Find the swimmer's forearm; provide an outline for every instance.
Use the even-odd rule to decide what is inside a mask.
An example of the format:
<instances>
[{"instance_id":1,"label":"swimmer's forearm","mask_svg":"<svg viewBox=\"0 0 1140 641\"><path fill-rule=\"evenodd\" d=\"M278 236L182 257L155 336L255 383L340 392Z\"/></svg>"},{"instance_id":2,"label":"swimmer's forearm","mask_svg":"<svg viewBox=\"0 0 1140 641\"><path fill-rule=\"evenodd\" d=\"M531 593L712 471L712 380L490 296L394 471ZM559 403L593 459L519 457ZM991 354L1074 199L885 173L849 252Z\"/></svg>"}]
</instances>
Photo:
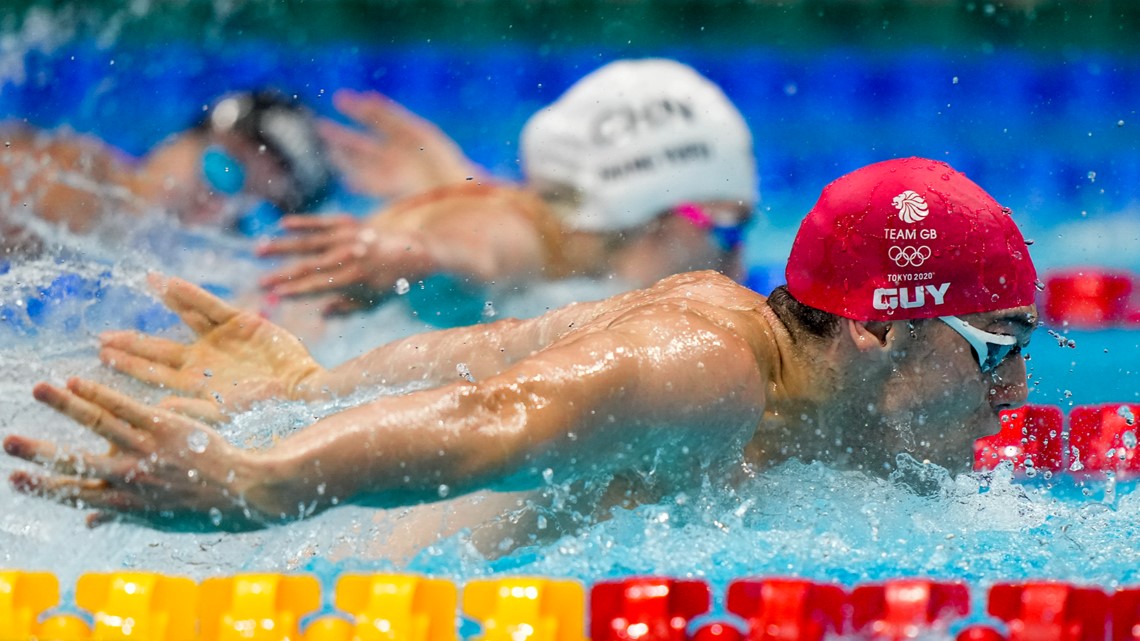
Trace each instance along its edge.
<instances>
[{"instance_id":1,"label":"swimmer's forearm","mask_svg":"<svg viewBox=\"0 0 1140 641\"><path fill-rule=\"evenodd\" d=\"M494 375L517 360L542 347L531 322L507 319L493 323L426 333L389 343L334 368L318 371L297 387L294 397L300 400L316 400L349 394L364 385L402 388L412 385L425 385L431 387L464 380L482 380Z\"/></svg>"},{"instance_id":2,"label":"swimmer's forearm","mask_svg":"<svg viewBox=\"0 0 1140 641\"><path fill-rule=\"evenodd\" d=\"M548 420L565 421L565 413L520 410L522 390L498 385L486 387L466 383L399 397L389 397L333 415L276 444L271 450L249 454L249 479L233 488L268 519L291 519L344 502L366 502L375 506L414 503L477 489L517 467L525 450L536 450L535 432L559 433L558 429L542 428Z\"/></svg>"}]
</instances>

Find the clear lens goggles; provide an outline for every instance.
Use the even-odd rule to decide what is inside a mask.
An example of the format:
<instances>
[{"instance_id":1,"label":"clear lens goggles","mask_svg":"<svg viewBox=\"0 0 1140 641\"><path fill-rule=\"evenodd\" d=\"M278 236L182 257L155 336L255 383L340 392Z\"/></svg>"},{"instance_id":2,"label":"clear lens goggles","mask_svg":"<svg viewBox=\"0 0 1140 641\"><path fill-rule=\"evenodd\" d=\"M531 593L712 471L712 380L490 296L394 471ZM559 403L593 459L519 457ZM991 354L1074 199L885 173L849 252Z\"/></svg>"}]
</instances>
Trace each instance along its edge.
<instances>
[{"instance_id":1,"label":"clear lens goggles","mask_svg":"<svg viewBox=\"0 0 1140 641\"><path fill-rule=\"evenodd\" d=\"M1019 353L1028 343L1020 343L1016 337L1010 335L996 334L984 331L973 326L956 316L944 316L939 318L954 330L970 344L982 372L987 373L991 372L998 367L1010 356Z\"/></svg>"}]
</instances>

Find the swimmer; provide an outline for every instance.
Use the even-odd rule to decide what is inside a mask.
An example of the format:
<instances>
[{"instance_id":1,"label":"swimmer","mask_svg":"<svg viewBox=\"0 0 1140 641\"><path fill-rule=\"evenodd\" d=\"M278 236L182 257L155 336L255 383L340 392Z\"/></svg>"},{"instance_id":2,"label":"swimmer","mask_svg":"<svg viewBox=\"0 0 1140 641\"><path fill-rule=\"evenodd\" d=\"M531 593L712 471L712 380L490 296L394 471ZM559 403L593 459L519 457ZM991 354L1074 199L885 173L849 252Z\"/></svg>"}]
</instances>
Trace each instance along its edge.
<instances>
[{"instance_id":1,"label":"swimmer","mask_svg":"<svg viewBox=\"0 0 1140 641\"><path fill-rule=\"evenodd\" d=\"M323 155L314 116L300 104L272 91L228 93L215 101L197 125L168 137L137 162L111 146L90 137L19 129L6 131L8 145L0 154L0 185L4 185L5 199L0 206L0 225L7 249L36 248L33 217L78 233L90 232L100 221L115 215L141 215L157 207L173 213L185 224L233 227L244 232L267 223L268 212L297 212L313 210L330 191L333 174Z\"/></svg>"},{"instance_id":2,"label":"swimmer","mask_svg":"<svg viewBox=\"0 0 1140 641\"><path fill-rule=\"evenodd\" d=\"M711 469L761 468L793 456L882 473L900 451L955 470L969 467L974 439L999 430L999 411L1024 404L1028 392L1024 351L1037 324L1035 269L1011 213L966 177L942 162L911 158L875 163L831 182L800 226L786 269L787 283L766 298L712 271L674 275L644 290L562 308L539 317L429 333L388 344L332 370L322 369L292 336L253 314L239 311L184 281L155 279L165 300L199 337L189 345L135 333L110 333L103 338L103 362L136 378L186 394L181 410L201 410L220 401L227 412L263 399L316 399L348 393L362 386L429 384L432 388L379 399L331 415L261 451L240 450L207 425L182 413L148 406L103 385L75 378L64 387L41 383L34 397L110 441L108 453L77 453L53 442L11 435L3 442L7 453L40 465L44 472L13 472L11 482L18 491L111 513L128 513L157 521L179 515L214 513L250 526L282 522L348 502L384 506L432 500L485 488L500 490L539 488L549 481L607 478L650 486L656 492L680 491ZM187 448L193 439L207 440L205 448Z\"/></svg>"},{"instance_id":3,"label":"swimmer","mask_svg":"<svg viewBox=\"0 0 1140 641\"><path fill-rule=\"evenodd\" d=\"M383 121L393 143L373 150L382 159L356 175L392 173L403 157L412 183L441 185L380 210L366 220L343 216L285 218L282 226L293 235L269 240L261 249L262 256L295 256L296 260L262 278L261 286L284 298L337 292L326 313L344 313L381 303L401 279L412 284L440 273L476 287L493 283L499 288L517 287L536 280L615 276L631 286L646 286L667 275L697 269L715 269L738 279L743 275L739 257L743 231L758 197L751 134L741 115L719 88L686 65L666 59L616 61L582 78L553 104L530 117L520 139L526 185L485 184L458 179L459 174L480 175L443 132L375 97L352 96L347 102L362 121ZM432 177L424 170L424 157L437 158L444 174ZM365 116L362 103L369 104L378 115ZM356 139L353 148L368 146Z\"/></svg>"}]
</instances>

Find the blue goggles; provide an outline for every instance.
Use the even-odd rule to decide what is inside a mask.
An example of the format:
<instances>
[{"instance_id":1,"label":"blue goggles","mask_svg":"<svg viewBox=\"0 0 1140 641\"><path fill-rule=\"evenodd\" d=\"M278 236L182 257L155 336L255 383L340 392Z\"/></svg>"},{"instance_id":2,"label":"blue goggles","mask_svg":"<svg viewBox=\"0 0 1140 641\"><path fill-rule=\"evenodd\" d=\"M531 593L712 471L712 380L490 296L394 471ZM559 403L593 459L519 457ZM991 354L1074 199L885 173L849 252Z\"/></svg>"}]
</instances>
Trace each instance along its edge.
<instances>
[{"instance_id":1,"label":"blue goggles","mask_svg":"<svg viewBox=\"0 0 1140 641\"><path fill-rule=\"evenodd\" d=\"M246 179L246 172L243 164L218 145L211 145L204 150L201 161L202 175L207 185L217 192L229 196L235 196L243 190ZM235 229L248 236L258 236L273 233L282 213L276 206L264 200L259 199L234 220Z\"/></svg>"},{"instance_id":2,"label":"blue goggles","mask_svg":"<svg viewBox=\"0 0 1140 641\"><path fill-rule=\"evenodd\" d=\"M729 225L724 225L714 224L709 230L709 238L717 248L725 252L732 252L739 248L743 243L745 235L747 223L743 221Z\"/></svg>"},{"instance_id":3,"label":"blue goggles","mask_svg":"<svg viewBox=\"0 0 1140 641\"><path fill-rule=\"evenodd\" d=\"M246 175L245 169L241 162L235 158L219 145L210 145L204 150L201 160L201 169L204 180L213 190L226 195L234 195L242 191L245 183Z\"/></svg>"}]
</instances>

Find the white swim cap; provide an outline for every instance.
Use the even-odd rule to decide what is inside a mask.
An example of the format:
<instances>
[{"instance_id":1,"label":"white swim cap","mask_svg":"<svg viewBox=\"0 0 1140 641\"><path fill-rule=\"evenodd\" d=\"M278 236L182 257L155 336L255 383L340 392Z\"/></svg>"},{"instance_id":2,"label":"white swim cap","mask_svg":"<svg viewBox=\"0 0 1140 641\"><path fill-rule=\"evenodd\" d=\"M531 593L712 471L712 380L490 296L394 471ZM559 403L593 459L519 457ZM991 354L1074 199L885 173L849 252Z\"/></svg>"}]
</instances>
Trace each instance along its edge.
<instances>
[{"instance_id":1,"label":"white swim cap","mask_svg":"<svg viewBox=\"0 0 1140 641\"><path fill-rule=\"evenodd\" d=\"M639 226L681 203L717 200L740 201L750 208L759 197L750 132L740 113L717 86L686 65L667 59L614 61L581 79L555 102L530 118L523 130L521 143L523 170L531 183L572 186L578 193L579 205L563 219L570 227L588 231L615 231Z\"/></svg>"}]
</instances>

